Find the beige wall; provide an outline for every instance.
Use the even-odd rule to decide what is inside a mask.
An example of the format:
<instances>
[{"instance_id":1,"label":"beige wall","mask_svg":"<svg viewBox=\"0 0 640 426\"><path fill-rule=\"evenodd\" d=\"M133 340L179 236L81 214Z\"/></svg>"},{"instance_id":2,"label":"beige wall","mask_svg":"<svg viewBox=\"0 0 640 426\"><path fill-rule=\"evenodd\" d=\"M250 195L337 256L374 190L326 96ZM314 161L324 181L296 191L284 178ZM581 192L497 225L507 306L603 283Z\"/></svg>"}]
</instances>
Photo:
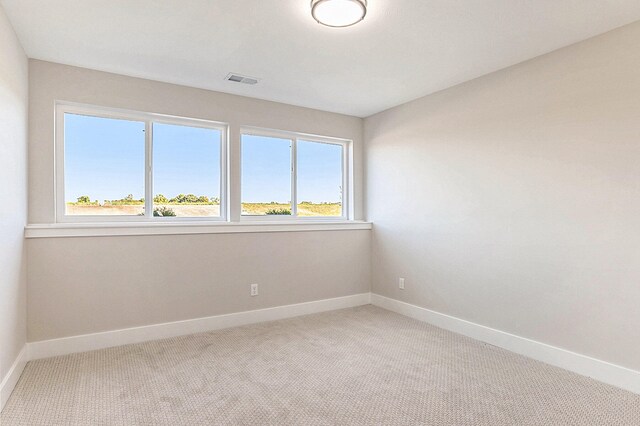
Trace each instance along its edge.
<instances>
[{"instance_id":1,"label":"beige wall","mask_svg":"<svg viewBox=\"0 0 640 426\"><path fill-rule=\"evenodd\" d=\"M369 292L370 286L370 230L352 231L288 232L165 236L33 239L28 241L29 269L29 342L158 323L189 319ZM260 296L249 297L250 283L259 283Z\"/></svg>"},{"instance_id":2,"label":"beige wall","mask_svg":"<svg viewBox=\"0 0 640 426\"><path fill-rule=\"evenodd\" d=\"M28 70L27 59L17 38L2 8L0 6L0 139L1 143L0 162L0 200L4 201L4 206L0 211L0 383L3 380L26 342L26 268L23 231L27 215L27 120Z\"/></svg>"},{"instance_id":3,"label":"beige wall","mask_svg":"<svg viewBox=\"0 0 640 426\"><path fill-rule=\"evenodd\" d=\"M494 328L631 368L640 371L640 71L640 22L373 116L365 120L367 203L367 219L374 221L372 271L374 292ZM398 277L406 277L406 291L398 290Z\"/></svg>"},{"instance_id":4,"label":"beige wall","mask_svg":"<svg viewBox=\"0 0 640 426\"><path fill-rule=\"evenodd\" d=\"M368 292L370 288L370 231L333 231L165 236L54 238L28 240L29 277L28 284L28 341L34 341L157 323L201 317ZM360 219L362 211L362 119L253 99L39 61L30 60L29 217L31 223L51 223L54 219L54 102L58 100L229 122L232 163L239 161L239 129L241 125L256 126L347 138L354 140L355 216ZM260 296L249 297L249 284L260 283Z\"/></svg>"}]
</instances>

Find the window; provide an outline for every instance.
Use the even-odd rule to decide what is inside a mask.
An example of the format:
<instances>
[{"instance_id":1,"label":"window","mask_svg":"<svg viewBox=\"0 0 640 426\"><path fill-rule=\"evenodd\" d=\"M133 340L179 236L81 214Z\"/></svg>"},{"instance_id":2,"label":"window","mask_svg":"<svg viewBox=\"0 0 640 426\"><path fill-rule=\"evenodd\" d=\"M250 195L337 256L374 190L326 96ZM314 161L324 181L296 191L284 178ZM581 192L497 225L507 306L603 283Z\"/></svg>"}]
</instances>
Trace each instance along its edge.
<instances>
[{"instance_id":1,"label":"window","mask_svg":"<svg viewBox=\"0 0 640 426\"><path fill-rule=\"evenodd\" d=\"M178 217L220 217L221 175L221 149L220 144L222 136L219 129L200 128L180 125L153 123L153 198L154 214L171 215Z\"/></svg>"},{"instance_id":2,"label":"window","mask_svg":"<svg viewBox=\"0 0 640 426\"><path fill-rule=\"evenodd\" d=\"M307 221L346 220L349 215L348 205L351 185L349 178L350 141L341 139L282 131L241 127L231 158L228 154L227 125L210 121L64 103L56 104L55 166L56 222L131 222L222 221L237 222L254 220Z\"/></svg>"},{"instance_id":3,"label":"window","mask_svg":"<svg viewBox=\"0 0 640 426\"><path fill-rule=\"evenodd\" d=\"M297 212L299 216L320 216L339 217L343 216L342 208L343 178L343 146L341 145L303 140L297 140L297 159Z\"/></svg>"},{"instance_id":4,"label":"window","mask_svg":"<svg viewBox=\"0 0 640 426\"><path fill-rule=\"evenodd\" d=\"M58 221L169 220L164 218L191 218L224 219L225 157L225 126L206 121L63 105L57 105L57 141L63 141L57 148Z\"/></svg>"},{"instance_id":5,"label":"window","mask_svg":"<svg viewBox=\"0 0 640 426\"><path fill-rule=\"evenodd\" d=\"M347 142L325 138L310 137L294 134L247 130L241 135L242 165L242 216L247 217L272 217L280 219L288 217L305 218L346 218L345 198L346 188Z\"/></svg>"},{"instance_id":6,"label":"window","mask_svg":"<svg viewBox=\"0 0 640 426\"><path fill-rule=\"evenodd\" d=\"M292 140L288 139L249 135L242 135L242 215L291 215L291 175L292 159L291 154Z\"/></svg>"},{"instance_id":7,"label":"window","mask_svg":"<svg viewBox=\"0 0 640 426\"><path fill-rule=\"evenodd\" d=\"M65 164L64 195L65 214L74 216L97 215L135 216L144 214L145 178L145 123L140 121L132 121L66 113L64 117L65 146L64 159Z\"/></svg>"}]
</instances>

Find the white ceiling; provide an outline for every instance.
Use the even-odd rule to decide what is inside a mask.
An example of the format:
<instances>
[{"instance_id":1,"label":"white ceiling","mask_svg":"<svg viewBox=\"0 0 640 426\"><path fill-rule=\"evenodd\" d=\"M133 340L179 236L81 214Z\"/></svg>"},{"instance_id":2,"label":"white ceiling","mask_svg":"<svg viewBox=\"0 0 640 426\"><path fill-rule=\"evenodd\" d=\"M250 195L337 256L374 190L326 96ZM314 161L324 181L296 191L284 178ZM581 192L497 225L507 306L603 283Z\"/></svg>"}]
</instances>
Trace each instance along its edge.
<instances>
[{"instance_id":1,"label":"white ceiling","mask_svg":"<svg viewBox=\"0 0 640 426\"><path fill-rule=\"evenodd\" d=\"M293 104L363 117L593 36L640 19L640 0L369 0L369 13L364 21L353 27L338 29L323 27L311 19L308 0L0 0L16 30L28 56L34 58ZM261 78L260 84L249 86L223 80L229 71Z\"/></svg>"}]
</instances>

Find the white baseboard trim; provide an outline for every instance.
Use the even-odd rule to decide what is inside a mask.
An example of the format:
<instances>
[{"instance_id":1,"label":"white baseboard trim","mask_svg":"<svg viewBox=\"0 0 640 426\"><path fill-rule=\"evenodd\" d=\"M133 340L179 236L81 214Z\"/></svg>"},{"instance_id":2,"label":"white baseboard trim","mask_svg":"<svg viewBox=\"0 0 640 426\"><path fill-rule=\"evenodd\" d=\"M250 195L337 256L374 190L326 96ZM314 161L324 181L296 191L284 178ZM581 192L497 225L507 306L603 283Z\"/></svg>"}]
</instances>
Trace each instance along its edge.
<instances>
[{"instance_id":1,"label":"white baseboard trim","mask_svg":"<svg viewBox=\"0 0 640 426\"><path fill-rule=\"evenodd\" d=\"M640 372L556 347L447 315L404 302L372 293L371 298L372 304L383 308L477 340L485 342L548 364L568 370L635 393L640 394Z\"/></svg>"},{"instance_id":2,"label":"white baseboard trim","mask_svg":"<svg viewBox=\"0 0 640 426\"><path fill-rule=\"evenodd\" d=\"M370 293L363 293L354 295L262 309L173 322L82 335L28 343L29 359L33 360L130 344L203 332L262 322L282 319L322 312L370 304Z\"/></svg>"},{"instance_id":3,"label":"white baseboard trim","mask_svg":"<svg viewBox=\"0 0 640 426\"><path fill-rule=\"evenodd\" d=\"M15 387L25 367L28 360L28 352L27 345L25 345L20 352L18 356L0 384L0 412L1 412L9 398Z\"/></svg>"}]
</instances>

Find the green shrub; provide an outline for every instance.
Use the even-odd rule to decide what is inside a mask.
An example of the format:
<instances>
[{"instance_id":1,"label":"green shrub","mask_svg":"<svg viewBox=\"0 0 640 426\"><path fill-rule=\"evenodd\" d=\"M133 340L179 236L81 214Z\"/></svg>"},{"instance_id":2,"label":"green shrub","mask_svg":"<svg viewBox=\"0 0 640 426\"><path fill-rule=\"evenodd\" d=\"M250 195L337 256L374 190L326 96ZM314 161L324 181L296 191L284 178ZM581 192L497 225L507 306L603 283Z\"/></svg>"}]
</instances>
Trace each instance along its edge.
<instances>
[{"instance_id":1,"label":"green shrub","mask_svg":"<svg viewBox=\"0 0 640 426\"><path fill-rule=\"evenodd\" d=\"M175 217L176 213L171 209L167 207L160 207L158 208L154 208L153 215L153 216L158 217Z\"/></svg>"},{"instance_id":2,"label":"green shrub","mask_svg":"<svg viewBox=\"0 0 640 426\"><path fill-rule=\"evenodd\" d=\"M77 198L77 203L80 204L87 204L91 203L90 197L86 195L84 195Z\"/></svg>"},{"instance_id":3,"label":"green shrub","mask_svg":"<svg viewBox=\"0 0 640 426\"><path fill-rule=\"evenodd\" d=\"M284 209L270 209L265 212L266 215L291 215L291 211L290 209L286 209L282 208Z\"/></svg>"}]
</instances>

